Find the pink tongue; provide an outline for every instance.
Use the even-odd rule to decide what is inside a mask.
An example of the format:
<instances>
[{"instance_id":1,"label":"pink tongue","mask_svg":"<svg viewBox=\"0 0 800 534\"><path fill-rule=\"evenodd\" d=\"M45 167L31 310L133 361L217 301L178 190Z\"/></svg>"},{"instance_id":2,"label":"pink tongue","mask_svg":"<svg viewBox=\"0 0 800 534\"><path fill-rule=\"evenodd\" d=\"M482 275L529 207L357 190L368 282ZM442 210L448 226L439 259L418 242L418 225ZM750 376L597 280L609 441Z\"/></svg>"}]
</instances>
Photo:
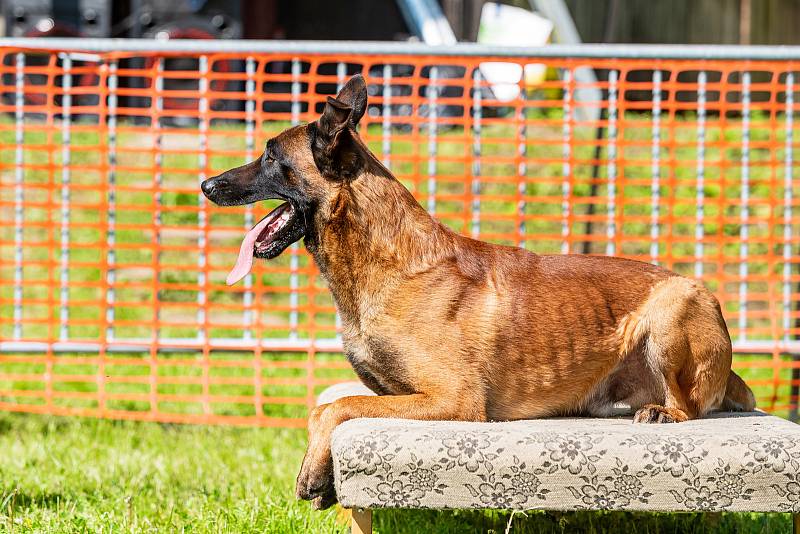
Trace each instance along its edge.
<instances>
[{"instance_id":1,"label":"pink tongue","mask_svg":"<svg viewBox=\"0 0 800 534\"><path fill-rule=\"evenodd\" d=\"M260 233L273 219L273 217L267 216L247 232L242 242L237 261L235 265L227 277L226 282L229 285L233 285L245 277L250 272L253 263L254 245Z\"/></svg>"}]
</instances>

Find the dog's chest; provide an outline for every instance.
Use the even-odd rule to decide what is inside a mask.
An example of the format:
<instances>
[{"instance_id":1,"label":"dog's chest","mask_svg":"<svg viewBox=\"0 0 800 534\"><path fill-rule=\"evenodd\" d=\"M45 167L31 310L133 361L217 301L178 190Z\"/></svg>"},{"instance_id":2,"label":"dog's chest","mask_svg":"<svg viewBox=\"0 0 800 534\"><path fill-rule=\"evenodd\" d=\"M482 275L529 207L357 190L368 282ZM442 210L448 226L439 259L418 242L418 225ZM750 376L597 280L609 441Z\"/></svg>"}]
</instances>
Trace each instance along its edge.
<instances>
[{"instance_id":1,"label":"dog's chest","mask_svg":"<svg viewBox=\"0 0 800 534\"><path fill-rule=\"evenodd\" d=\"M401 355L390 342L379 337L362 335L344 336L344 350L347 358L356 373L364 384L380 395L407 394L414 392L411 381L403 362Z\"/></svg>"}]
</instances>

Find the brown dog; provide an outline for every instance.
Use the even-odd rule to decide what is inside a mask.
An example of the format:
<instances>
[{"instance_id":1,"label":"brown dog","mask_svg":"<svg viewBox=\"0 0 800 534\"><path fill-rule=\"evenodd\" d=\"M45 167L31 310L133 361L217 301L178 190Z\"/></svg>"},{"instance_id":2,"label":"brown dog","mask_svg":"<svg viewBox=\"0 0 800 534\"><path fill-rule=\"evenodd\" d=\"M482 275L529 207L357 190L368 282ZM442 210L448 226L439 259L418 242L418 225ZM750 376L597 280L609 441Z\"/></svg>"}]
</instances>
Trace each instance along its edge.
<instances>
[{"instance_id":1,"label":"brown dog","mask_svg":"<svg viewBox=\"0 0 800 534\"><path fill-rule=\"evenodd\" d=\"M323 508L335 502L329 441L334 427L347 420L362 417L484 421L567 415L609 416L615 403L623 403L636 412L633 421L647 423L682 422L718 409L753 410L755 397L741 379L731 371L731 341L717 301L700 283L647 263L609 257L537 255L518 248L488 244L460 236L433 219L364 145L355 129L366 108L367 91L362 77L353 77L335 99L329 98L319 121L288 129L269 141L261 159L203 182L202 189L210 200L221 205L244 204L274 197L287 200L247 233L229 284L246 275L254 256L271 259L302 237L329 285L341 315L345 353L361 380L380 396L344 398L312 410L309 422L309 445L297 482L297 495Z\"/></svg>"}]
</instances>

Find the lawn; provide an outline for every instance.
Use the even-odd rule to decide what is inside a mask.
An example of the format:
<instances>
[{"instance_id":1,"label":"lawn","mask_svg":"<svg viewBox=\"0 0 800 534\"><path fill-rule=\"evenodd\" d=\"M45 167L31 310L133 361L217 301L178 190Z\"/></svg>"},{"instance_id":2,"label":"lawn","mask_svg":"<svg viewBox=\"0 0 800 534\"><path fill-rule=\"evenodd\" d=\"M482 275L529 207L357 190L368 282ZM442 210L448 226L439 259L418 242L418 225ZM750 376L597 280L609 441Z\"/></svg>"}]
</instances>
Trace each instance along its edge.
<instances>
[{"instance_id":1,"label":"lawn","mask_svg":"<svg viewBox=\"0 0 800 534\"><path fill-rule=\"evenodd\" d=\"M0 413L0 484L0 532L70 533L75 532L240 532L244 533L347 532L342 516L335 508L319 513L293 497L294 478L302 457L306 434L301 430L176 425ZM729 513L712 515L593 512L570 514L536 512L516 513L469 511L399 511L377 511L375 529L378 533L551 532L584 532L671 533L675 532L788 533L791 528L789 514L755 514Z\"/></svg>"}]
</instances>

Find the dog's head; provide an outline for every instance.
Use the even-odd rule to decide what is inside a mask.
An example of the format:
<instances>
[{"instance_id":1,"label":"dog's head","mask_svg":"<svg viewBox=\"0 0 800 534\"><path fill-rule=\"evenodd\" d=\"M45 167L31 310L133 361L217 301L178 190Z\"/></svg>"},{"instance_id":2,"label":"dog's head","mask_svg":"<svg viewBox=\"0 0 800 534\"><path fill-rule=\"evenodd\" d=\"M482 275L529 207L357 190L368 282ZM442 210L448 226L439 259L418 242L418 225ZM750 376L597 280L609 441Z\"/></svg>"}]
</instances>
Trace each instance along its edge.
<instances>
[{"instance_id":1,"label":"dog's head","mask_svg":"<svg viewBox=\"0 0 800 534\"><path fill-rule=\"evenodd\" d=\"M204 181L201 185L202 191L209 200L221 206L243 205L269 199L280 199L285 201L255 225L244 237L237 263L228 277L228 283L232 284L244 277L250 270L254 256L266 259L275 258L293 243L312 233L317 210L330 204L342 184L357 177L370 160L370 154L358 137L355 128L366 110L367 94L365 82L360 74L350 79L335 98L328 98L323 113L317 121L288 129L268 141L261 157L257 160Z\"/></svg>"}]
</instances>

